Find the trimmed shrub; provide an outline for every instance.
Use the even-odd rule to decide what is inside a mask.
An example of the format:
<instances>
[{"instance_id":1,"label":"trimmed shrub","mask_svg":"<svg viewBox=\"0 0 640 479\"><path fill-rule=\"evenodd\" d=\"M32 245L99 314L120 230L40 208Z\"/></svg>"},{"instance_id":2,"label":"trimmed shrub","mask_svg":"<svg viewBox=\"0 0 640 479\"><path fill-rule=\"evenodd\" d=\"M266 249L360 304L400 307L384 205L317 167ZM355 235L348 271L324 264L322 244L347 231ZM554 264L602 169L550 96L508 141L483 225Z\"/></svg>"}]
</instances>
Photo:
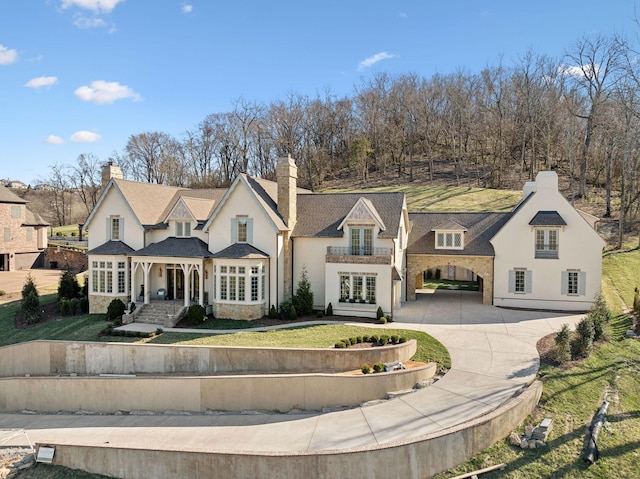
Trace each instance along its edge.
<instances>
[{"instance_id":1,"label":"trimmed shrub","mask_svg":"<svg viewBox=\"0 0 640 479\"><path fill-rule=\"evenodd\" d=\"M316 311L316 317L319 318L324 318L324 312L320 310L318 311Z\"/></svg>"},{"instance_id":2,"label":"trimmed shrub","mask_svg":"<svg viewBox=\"0 0 640 479\"><path fill-rule=\"evenodd\" d=\"M345 342L343 341L339 341L335 343L334 347L340 349L346 348L347 346Z\"/></svg>"},{"instance_id":3,"label":"trimmed shrub","mask_svg":"<svg viewBox=\"0 0 640 479\"><path fill-rule=\"evenodd\" d=\"M27 280L22 289L22 295L21 308L23 312L25 320L27 324L34 324L40 321L42 314L40 306L39 296L35 284L31 275L29 273Z\"/></svg>"},{"instance_id":4,"label":"trimmed shrub","mask_svg":"<svg viewBox=\"0 0 640 479\"><path fill-rule=\"evenodd\" d=\"M65 316L76 315L79 303L79 298L69 298L71 299L64 298L60 298L58 301L58 310L61 315Z\"/></svg>"},{"instance_id":5,"label":"trimmed shrub","mask_svg":"<svg viewBox=\"0 0 640 479\"><path fill-rule=\"evenodd\" d=\"M556 335L554 339L556 347L556 358L560 363L567 361L571 359L571 343L570 332L568 324L563 324L560 330Z\"/></svg>"},{"instance_id":6,"label":"trimmed shrub","mask_svg":"<svg viewBox=\"0 0 640 479\"><path fill-rule=\"evenodd\" d=\"M379 318L378 317L378 322L381 324L386 324L387 322L387 318L383 316Z\"/></svg>"},{"instance_id":7,"label":"trimmed shrub","mask_svg":"<svg viewBox=\"0 0 640 479\"><path fill-rule=\"evenodd\" d=\"M0 290L0 296L2 296L6 295L6 291L2 290Z\"/></svg>"},{"instance_id":8,"label":"trimmed shrub","mask_svg":"<svg viewBox=\"0 0 640 479\"><path fill-rule=\"evenodd\" d=\"M107 308L106 319L111 321L115 321L121 323L122 317L126 309L125 305L120 299L116 298L116 299L112 300Z\"/></svg>"},{"instance_id":9,"label":"trimmed shrub","mask_svg":"<svg viewBox=\"0 0 640 479\"><path fill-rule=\"evenodd\" d=\"M370 342L376 344L377 344L379 340L379 336L374 334L370 336Z\"/></svg>"},{"instance_id":10,"label":"trimmed shrub","mask_svg":"<svg viewBox=\"0 0 640 479\"><path fill-rule=\"evenodd\" d=\"M407 342L407 338L403 336L400 336L398 340L399 343L403 343Z\"/></svg>"},{"instance_id":11,"label":"trimmed shrub","mask_svg":"<svg viewBox=\"0 0 640 479\"><path fill-rule=\"evenodd\" d=\"M333 314L333 310L332 303L330 302L327 307L326 311L326 315L328 316L332 316Z\"/></svg>"},{"instance_id":12,"label":"trimmed shrub","mask_svg":"<svg viewBox=\"0 0 640 479\"><path fill-rule=\"evenodd\" d=\"M277 313L276 309L274 305L271 305L271 307L269 311L269 318L272 319L277 319L278 316Z\"/></svg>"},{"instance_id":13,"label":"trimmed shrub","mask_svg":"<svg viewBox=\"0 0 640 479\"><path fill-rule=\"evenodd\" d=\"M374 364L373 369L375 373L379 373L384 371L384 364L380 362Z\"/></svg>"},{"instance_id":14,"label":"trimmed shrub","mask_svg":"<svg viewBox=\"0 0 640 479\"><path fill-rule=\"evenodd\" d=\"M194 325L198 325L207 320L206 312L205 308L200 305L196 304L190 306L188 310L187 316L187 320L189 324Z\"/></svg>"},{"instance_id":15,"label":"trimmed shrub","mask_svg":"<svg viewBox=\"0 0 640 479\"><path fill-rule=\"evenodd\" d=\"M370 365L366 364L362 366L361 370L363 374L369 374L371 371Z\"/></svg>"},{"instance_id":16,"label":"trimmed shrub","mask_svg":"<svg viewBox=\"0 0 640 479\"><path fill-rule=\"evenodd\" d=\"M384 313L380 305L377 309L376 314L377 319L384 317Z\"/></svg>"},{"instance_id":17,"label":"trimmed shrub","mask_svg":"<svg viewBox=\"0 0 640 479\"><path fill-rule=\"evenodd\" d=\"M594 327L590 317L586 316L576 325L576 331L577 335L571 342L571 356L575 359L588 357L593 350Z\"/></svg>"},{"instance_id":18,"label":"trimmed shrub","mask_svg":"<svg viewBox=\"0 0 640 479\"><path fill-rule=\"evenodd\" d=\"M357 339L354 337L350 337L349 340L350 345L353 345L357 343Z\"/></svg>"},{"instance_id":19,"label":"trimmed shrub","mask_svg":"<svg viewBox=\"0 0 640 479\"><path fill-rule=\"evenodd\" d=\"M392 335L390 336L390 340L393 344L397 344L398 342L398 335Z\"/></svg>"},{"instance_id":20,"label":"trimmed shrub","mask_svg":"<svg viewBox=\"0 0 640 479\"><path fill-rule=\"evenodd\" d=\"M293 298L293 304L298 314L305 315L310 314L313 310L313 293L311 290L311 286L307 274L306 267L303 267L300 275L300 279L297 286L296 292Z\"/></svg>"},{"instance_id":21,"label":"trimmed shrub","mask_svg":"<svg viewBox=\"0 0 640 479\"><path fill-rule=\"evenodd\" d=\"M292 300L288 299L284 300L280 303L280 315L281 319L286 320L291 320L296 318L292 316L293 305Z\"/></svg>"},{"instance_id":22,"label":"trimmed shrub","mask_svg":"<svg viewBox=\"0 0 640 479\"><path fill-rule=\"evenodd\" d=\"M370 341L370 339L369 335L363 335L362 338L362 342L366 343Z\"/></svg>"},{"instance_id":23,"label":"trimmed shrub","mask_svg":"<svg viewBox=\"0 0 640 479\"><path fill-rule=\"evenodd\" d=\"M381 335L379 339L379 344L382 346L386 345L389 341L389 336L387 335Z\"/></svg>"},{"instance_id":24,"label":"trimmed shrub","mask_svg":"<svg viewBox=\"0 0 640 479\"><path fill-rule=\"evenodd\" d=\"M164 332L163 328L158 327L155 332L156 337L158 335L164 334L162 333Z\"/></svg>"},{"instance_id":25,"label":"trimmed shrub","mask_svg":"<svg viewBox=\"0 0 640 479\"><path fill-rule=\"evenodd\" d=\"M611 314L601 294L597 293L594 303L587 315L593 323L594 331L594 341L599 341L605 338L605 332L606 324L611 320Z\"/></svg>"},{"instance_id":26,"label":"trimmed shrub","mask_svg":"<svg viewBox=\"0 0 640 479\"><path fill-rule=\"evenodd\" d=\"M363 341L363 337L361 336L357 336L356 338L356 342L358 343L362 343Z\"/></svg>"}]
</instances>

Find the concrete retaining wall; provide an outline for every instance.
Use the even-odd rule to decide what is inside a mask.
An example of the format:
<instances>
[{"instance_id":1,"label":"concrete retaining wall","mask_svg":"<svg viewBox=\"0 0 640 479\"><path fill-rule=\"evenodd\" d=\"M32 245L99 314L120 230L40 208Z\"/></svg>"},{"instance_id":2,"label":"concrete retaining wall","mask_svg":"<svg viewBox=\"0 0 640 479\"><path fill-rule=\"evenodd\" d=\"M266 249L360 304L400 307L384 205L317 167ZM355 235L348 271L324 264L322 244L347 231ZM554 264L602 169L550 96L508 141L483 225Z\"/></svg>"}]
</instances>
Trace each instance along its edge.
<instances>
[{"instance_id":1,"label":"concrete retaining wall","mask_svg":"<svg viewBox=\"0 0 640 479\"><path fill-rule=\"evenodd\" d=\"M91 472L129 479L159 477L169 479L189 477L194 479L214 477L221 479L244 477L278 479L288 479L296 477L332 479L345 478L379 478L400 477L410 479L427 478L461 463L506 436L513 430L532 412L539 400L542 390L542 382L536 381L520 395L508 401L490 414L456 427L401 443L385 444L372 448L308 453L254 453L238 454L208 451L203 447L203 451L126 449L114 447L91 447L68 444L47 444L55 447L54 463Z\"/></svg>"},{"instance_id":2,"label":"concrete retaining wall","mask_svg":"<svg viewBox=\"0 0 640 479\"><path fill-rule=\"evenodd\" d=\"M7 378L0 379L0 411L13 412L25 409L40 412L56 413L60 411L73 412L82 410L103 413L139 410L163 413L168 410L202 412L209 410L239 411L246 410L263 410L287 412L293 409L319 410L325 407L353 407L370 400L386 398L388 392L411 389L417 382L432 378L436 371L435 362L424 366L395 372L364 375L297 374L287 375L255 375L203 377L49 377Z\"/></svg>"},{"instance_id":3,"label":"concrete retaining wall","mask_svg":"<svg viewBox=\"0 0 640 479\"><path fill-rule=\"evenodd\" d=\"M417 347L415 339L402 344L371 348L339 349L328 348L322 349L247 348L241 347L187 346L140 344L51 341L36 341L0 347L0 377L32 375L68 374L74 373L83 375L102 374L199 374L240 373L297 373L338 372L359 369L365 364L372 365L377 362L407 361L415 354Z\"/></svg>"}]
</instances>

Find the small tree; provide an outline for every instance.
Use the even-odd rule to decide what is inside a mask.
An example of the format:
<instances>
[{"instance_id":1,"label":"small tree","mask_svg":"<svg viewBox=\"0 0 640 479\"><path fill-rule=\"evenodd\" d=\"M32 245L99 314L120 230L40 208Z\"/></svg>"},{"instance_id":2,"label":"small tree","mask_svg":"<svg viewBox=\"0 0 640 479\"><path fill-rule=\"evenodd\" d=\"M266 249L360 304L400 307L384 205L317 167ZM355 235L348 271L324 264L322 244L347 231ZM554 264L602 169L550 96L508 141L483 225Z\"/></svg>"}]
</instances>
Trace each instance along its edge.
<instances>
[{"instance_id":1,"label":"small tree","mask_svg":"<svg viewBox=\"0 0 640 479\"><path fill-rule=\"evenodd\" d=\"M295 294L293 298L293 304L298 314L305 315L312 313L313 309L313 293L311 290L311 286L307 274L306 265L302 270Z\"/></svg>"},{"instance_id":2,"label":"small tree","mask_svg":"<svg viewBox=\"0 0 640 479\"><path fill-rule=\"evenodd\" d=\"M22 297L21 306L24 317L27 324L34 324L40 321L42 313L40 307L39 296L32 276L29 274L26 282L22 289Z\"/></svg>"},{"instance_id":3,"label":"small tree","mask_svg":"<svg viewBox=\"0 0 640 479\"><path fill-rule=\"evenodd\" d=\"M562 363L571 359L570 329L568 324L563 324L560 331L556 335L554 340L555 342L557 354L557 360Z\"/></svg>"},{"instance_id":4,"label":"small tree","mask_svg":"<svg viewBox=\"0 0 640 479\"><path fill-rule=\"evenodd\" d=\"M60 277L58 288L58 299L72 299L78 297L81 289L75 275L71 269L68 267L63 270L63 272Z\"/></svg>"},{"instance_id":5,"label":"small tree","mask_svg":"<svg viewBox=\"0 0 640 479\"><path fill-rule=\"evenodd\" d=\"M571 342L571 354L574 359L588 357L591 353L593 349L594 328L593 323L589 317L585 316L576 326L576 330L577 336Z\"/></svg>"},{"instance_id":6,"label":"small tree","mask_svg":"<svg viewBox=\"0 0 640 479\"><path fill-rule=\"evenodd\" d=\"M610 321L611 315L606 303L599 292L596 296L594 303L587 315L593 324L594 332L594 341L598 341L604 339L605 335L605 325Z\"/></svg>"}]
</instances>

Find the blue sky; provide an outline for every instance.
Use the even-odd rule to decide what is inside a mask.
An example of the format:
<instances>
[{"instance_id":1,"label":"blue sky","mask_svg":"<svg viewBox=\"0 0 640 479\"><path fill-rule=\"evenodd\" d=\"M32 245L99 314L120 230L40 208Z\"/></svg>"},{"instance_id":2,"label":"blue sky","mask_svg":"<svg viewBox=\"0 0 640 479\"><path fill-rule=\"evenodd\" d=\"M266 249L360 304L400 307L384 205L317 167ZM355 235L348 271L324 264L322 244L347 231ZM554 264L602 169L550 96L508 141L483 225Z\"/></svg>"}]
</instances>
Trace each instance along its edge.
<instances>
[{"instance_id":1,"label":"blue sky","mask_svg":"<svg viewBox=\"0 0 640 479\"><path fill-rule=\"evenodd\" d=\"M435 73L447 74L460 69L477 72L487 65L515 63L528 50L558 58L584 35L620 33L634 40L640 32L634 21L634 1L624 0L486 1L458 0L325 0L317 2L248 0L242 2L201 0L0 0L0 177L32 183L47 175L52 164L73 164L80 153L91 153L106 161L114 151L122 151L130 135L157 130L181 138L186 130L195 128L208 114L229 111L237 98L267 103L293 92L311 96L328 90L339 96L352 95L355 86L376 73L416 73L427 78Z\"/></svg>"}]
</instances>

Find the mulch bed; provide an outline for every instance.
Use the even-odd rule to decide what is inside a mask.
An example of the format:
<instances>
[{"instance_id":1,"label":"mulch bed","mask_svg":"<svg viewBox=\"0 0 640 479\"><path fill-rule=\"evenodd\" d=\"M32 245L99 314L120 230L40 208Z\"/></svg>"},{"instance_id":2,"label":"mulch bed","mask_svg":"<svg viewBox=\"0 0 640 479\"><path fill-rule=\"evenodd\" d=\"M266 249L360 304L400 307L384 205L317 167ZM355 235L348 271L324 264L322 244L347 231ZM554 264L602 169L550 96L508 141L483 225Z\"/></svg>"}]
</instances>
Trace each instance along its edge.
<instances>
[{"instance_id":1,"label":"mulch bed","mask_svg":"<svg viewBox=\"0 0 640 479\"><path fill-rule=\"evenodd\" d=\"M367 324L379 324L376 318L353 317L331 316L326 316L319 318L315 315L310 315L308 316L299 316L294 320L272 319L265 316L265 317L251 321L253 325L260 326L293 325L308 321L344 321ZM174 326L177 328L195 328L192 324L188 323L186 318ZM214 321L216 320L211 318L206 321Z\"/></svg>"},{"instance_id":2,"label":"mulch bed","mask_svg":"<svg viewBox=\"0 0 640 479\"><path fill-rule=\"evenodd\" d=\"M23 311L19 310L16 315L14 322L15 329L24 329L32 327L37 326L50 321L54 321L61 318L58 311L58 306L56 301L41 305L42 316L38 323L30 324L26 323Z\"/></svg>"}]
</instances>

